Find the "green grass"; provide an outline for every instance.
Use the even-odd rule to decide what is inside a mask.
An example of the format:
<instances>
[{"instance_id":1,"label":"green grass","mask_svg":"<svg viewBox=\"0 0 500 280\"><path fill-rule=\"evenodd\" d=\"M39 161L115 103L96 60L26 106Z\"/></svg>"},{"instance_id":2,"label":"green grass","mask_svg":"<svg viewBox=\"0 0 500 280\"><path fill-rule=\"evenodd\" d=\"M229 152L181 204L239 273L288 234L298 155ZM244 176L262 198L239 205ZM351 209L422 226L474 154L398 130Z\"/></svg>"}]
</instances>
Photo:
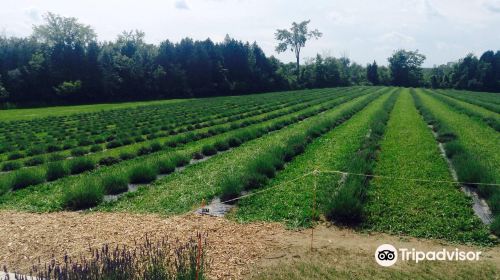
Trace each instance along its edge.
<instances>
[{"instance_id":1,"label":"green grass","mask_svg":"<svg viewBox=\"0 0 500 280\"><path fill-rule=\"evenodd\" d=\"M326 108L334 107L341 103L366 94L358 90L347 97L344 97L316 105L303 110L286 115L243 128L221 134L184 145L177 150L167 150L124 161L112 166L106 167L101 167L90 173L86 173L82 176L70 176L44 185L35 189L29 189L18 192L11 193L0 199L0 207L11 209L29 209L32 211L53 211L61 209L61 194L66 185L72 185L85 178L98 178L110 172L115 174L124 173L128 173L131 168L149 163L156 164L160 160L172 158L178 167L186 164L194 153L200 151L203 146L208 145L212 145L216 142L225 139L237 138L243 141L251 140L260 135L273 126L274 131L280 127L276 126L288 123L290 119L294 122L307 117L319 113L319 109L324 108L325 104L331 107ZM255 132L260 131L258 135ZM92 157L83 157L88 158L92 159Z\"/></svg>"},{"instance_id":2,"label":"green grass","mask_svg":"<svg viewBox=\"0 0 500 280\"><path fill-rule=\"evenodd\" d=\"M22 189L28 187L28 186L37 185L42 183L45 181L45 177L44 173L37 170L31 170L23 169L12 178L11 185L11 189L16 190Z\"/></svg>"},{"instance_id":3,"label":"green grass","mask_svg":"<svg viewBox=\"0 0 500 280\"><path fill-rule=\"evenodd\" d=\"M350 159L356 152L364 140L369 128L371 121L388 97L387 93L369 105L350 119L333 130L318 138L308 145L305 151L286 166L266 187L270 188L277 187L275 190L241 200L235 218L239 221L244 222L260 220L285 222L287 226L292 228L309 226L311 221L314 177L309 176L290 183L293 178L299 178L316 168L324 170L345 170ZM330 199L338 186L329 182L339 182L340 176L333 174L320 174L318 178L317 201L320 212L326 212L330 204Z\"/></svg>"},{"instance_id":4,"label":"green grass","mask_svg":"<svg viewBox=\"0 0 500 280\"><path fill-rule=\"evenodd\" d=\"M140 188L137 192L130 194L115 202L103 206L103 210L143 212L155 212L165 214L176 214L188 211L204 199L208 200L212 197L222 193L222 182L228 173L240 178L243 171L247 170L247 166L250 159L257 158L261 155L266 154L269 149L279 146L286 140L297 134L302 132L312 124L324 118L332 118L362 102L370 96L363 96L343 104L318 116L314 116L301 122L297 123L271 134L267 134L257 139L247 142L239 147L222 154L218 154L209 160L192 166L181 172L174 173L155 182L146 188Z\"/></svg>"},{"instance_id":5,"label":"green grass","mask_svg":"<svg viewBox=\"0 0 500 280\"><path fill-rule=\"evenodd\" d=\"M106 110L112 110L130 108L147 105L160 104L170 104L190 101L192 99L172 99L170 100L150 101L118 103L85 105L67 106L60 106L39 108L19 109L0 110L0 118L2 121L25 120L40 118L51 116L65 116L73 114L91 113Z\"/></svg>"},{"instance_id":6,"label":"green grass","mask_svg":"<svg viewBox=\"0 0 500 280\"><path fill-rule=\"evenodd\" d=\"M367 193L366 220L365 227L372 230L428 238L436 238L459 242L468 242L486 244L490 242L488 230L473 213L470 200L455 185L451 184L375 178L371 182ZM440 154L434 137L415 107L413 100L409 92L405 90L400 95L389 120L386 132L381 142L379 158L373 174L400 178L414 178L452 181L446 162Z\"/></svg>"},{"instance_id":7,"label":"green grass","mask_svg":"<svg viewBox=\"0 0 500 280\"><path fill-rule=\"evenodd\" d=\"M323 97L319 100L297 105L298 106L287 107L265 114L254 116L250 118L237 120L235 123L218 125L218 126L204 128L193 134L193 132L189 132L171 137L165 138L163 143L168 143L175 141L176 145L193 141L201 138L192 136L197 135L205 137L209 137L212 135L223 133L228 130L230 130L233 124L237 124L236 128L241 127L241 124L246 122L246 125L250 125L254 123L263 122L274 118L278 118L284 114L292 113L296 111L300 111L312 104L320 104L331 101L336 102L335 100L343 98L343 96L351 91L347 91L342 94ZM104 158L121 156L123 154L129 156L132 154L146 155L158 150L158 145L154 145L156 149L152 148L149 142L141 142L104 151L85 156L97 162ZM69 151L56 153L61 156L70 155ZM83 151L83 148L76 148L77 151ZM43 169L45 166L38 166L37 168ZM152 142L153 144L159 140L157 139ZM312 107L317 107L317 105ZM206 134L212 132L208 135Z\"/></svg>"},{"instance_id":8,"label":"green grass","mask_svg":"<svg viewBox=\"0 0 500 280\"><path fill-rule=\"evenodd\" d=\"M78 210L85 209L96 206L102 201L104 193L103 187L94 180L84 180L68 187L65 189L62 204L67 209L74 210Z\"/></svg>"},{"instance_id":9,"label":"green grass","mask_svg":"<svg viewBox=\"0 0 500 280\"><path fill-rule=\"evenodd\" d=\"M158 172L156 167L152 165L140 165L142 166L137 166L131 169L129 175L129 179L131 183L136 184L142 184L149 183L155 180Z\"/></svg>"},{"instance_id":10,"label":"green grass","mask_svg":"<svg viewBox=\"0 0 500 280\"><path fill-rule=\"evenodd\" d=\"M105 176L102 180L102 185L106 194L108 194L112 195L122 193L127 191L128 189L128 178L125 176L116 175L112 174L112 175Z\"/></svg>"},{"instance_id":11,"label":"green grass","mask_svg":"<svg viewBox=\"0 0 500 280\"><path fill-rule=\"evenodd\" d=\"M456 169L459 180L463 182L476 183L500 183L500 155L499 151L500 143L500 138L499 134L485 123L470 119L468 115L460 112L437 99L432 95L417 90L417 98L420 99L423 106L441 126L447 127L457 138L453 141L444 145L448 156ZM487 199L489 205L494 209L500 204L500 193L500 189L494 186L478 185L480 186L473 185L476 189L479 195ZM496 235L500 234L500 213L493 212L495 221L490 228Z\"/></svg>"},{"instance_id":12,"label":"green grass","mask_svg":"<svg viewBox=\"0 0 500 280\"><path fill-rule=\"evenodd\" d=\"M47 181L54 181L58 179L62 178L68 175L69 171L63 163L64 162L59 161L57 162L53 162L48 164L47 168L46 177Z\"/></svg>"},{"instance_id":13,"label":"green grass","mask_svg":"<svg viewBox=\"0 0 500 280\"><path fill-rule=\"evenodd\" d=\"M361 176L349 176L344 179L343 183L333 196L326 215L329 219L345 225L351 225L355 226L359 224L364 220L363 211L369 179ZM396 100L398 96L393 94L389 99L385 101L382 107L376 112L374 117L371 121L368 135L346 166L345 170L358 174L373 174L373 169L378 150L378 146L381 138L385 132L387 122ZM331 185L336 182L330 182Z\"/></svg>"},{"instance_id":14,"label":"green grass","mask_svg":"<svg viewBox=\"0 0 500 280\"><path fill-rule=\"evenodd\" d=\"M447 104L454 108L454 109L471 117L471 118L475 118L486 123L494 129L500 132L500 114L494 112L486 109L480 106L472 104L453 98L448 95L440 94L434 91L432 91L434 97Z\"/></svg>"},{"instance_id":15,"label":"green grass","mask_svg":"<svg viewBox=\"0 0 500 280\"><path fill-rule=\"evenodd\" d=\"M457 99L479 106L491 111L495 112L500 114L500 94L496 93L476 92L472 92L452 90L437 90L437 92L448 96Z\"/></svg>"},{"instance_id":16,"label":"green grass","mask_svg":"<svg viewBox=\"0 0 500 280\"><path fill-rule=\"evenodd\" d=\"M81 158L77 158L72 160L67 163L68 167L69 170L71 174L79 174L88 171L93 170L96 166L94 161L92 159L83 157Z\"/></svg>"}]
</instances>

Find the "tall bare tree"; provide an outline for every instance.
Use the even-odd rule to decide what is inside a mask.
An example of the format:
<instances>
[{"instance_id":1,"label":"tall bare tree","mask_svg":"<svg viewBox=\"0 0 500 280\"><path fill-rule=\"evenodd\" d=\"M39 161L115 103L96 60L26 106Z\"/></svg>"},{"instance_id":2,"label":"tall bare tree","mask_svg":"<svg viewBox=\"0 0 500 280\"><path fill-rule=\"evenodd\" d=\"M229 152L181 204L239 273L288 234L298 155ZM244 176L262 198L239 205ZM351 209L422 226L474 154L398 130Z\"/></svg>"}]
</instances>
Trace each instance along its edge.
<instances>
[{"instance_id":1,"label":"tall bare tree","mask_svg":"<svg viewBox=\"0 0 500 280\"><path fill-rule=\"evenodd\" d=\"M316 39L320 38L323 34L316 29L309 31L308 26L311 20L307 20L299 23L293 22L291 29L278 29L275 34L275 38L280 42L276 48L277 53L285 52L289 48L295 54L296 60L296 65L297 79L299 78L300 72L300 54L301 50L305 45L306 41L313 38Z\"/></svg>"}]
</instances>

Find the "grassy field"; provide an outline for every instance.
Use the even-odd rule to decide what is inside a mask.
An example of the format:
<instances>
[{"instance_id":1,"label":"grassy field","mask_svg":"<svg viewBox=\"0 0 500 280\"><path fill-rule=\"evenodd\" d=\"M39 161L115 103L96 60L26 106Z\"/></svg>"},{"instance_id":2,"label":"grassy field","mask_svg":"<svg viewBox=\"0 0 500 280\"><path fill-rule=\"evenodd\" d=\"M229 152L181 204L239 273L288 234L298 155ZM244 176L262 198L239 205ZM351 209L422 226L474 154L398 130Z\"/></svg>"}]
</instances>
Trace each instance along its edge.
<instances>
[{"instance_id":1,"label":"grassy field","mask_svg":"<svg viewBox=\"0 0 500 280\"><path fill-rule=\"evenodd\" d=\"M479 219L474 217L470 201L455 185L439 183L375 178L368 189L366 226L377 231L385 231L397 234L408 234L419 237L449 239L464 242L488 242L488 232ZM414 106L413 100L408 90L404 90L400 96L391 115L386 133L380 145L380 156L375 169L374 175L390 176L397 178L413 178L449 181L453 181L445 161L440 154L435 140L430 130Z\"/></svg>"},{"instance_id":2,"label":"grassy field","mask_svg":"<svg viewBox=\"0 0 500 280\"><path fill-rule=\"evenodd\" d=\"M310 225L312 208L314 180L318 180L317 188L318 206L321 213L326 213L331 203L332 194L338 191L339 174L319 174L317 178L309 176L297 181L289 182L293 178L297 178L315 169L326 170L341 170L348 171L347 166L348 162L357 152L369 131L371 121L382 107L383 103L387 101L390 95L396 93L387 93L376 100L349 120L309 145L303 154L299 156L292 162L275 178L269 182L268 187L280 187L274 191L247 198L240 201L236 217L240 221L251 221L260 220L285 222L289 227L301 227Z\"/></svg>"},{"instance_id":3,"label":"grassy field","mask_svg":"<svg viewBox=\"0 0 500 280\"><path fill-rule=\"evenodd\" d=\"M288 183L292 180L316 169L434 180L453 180L446 164L438 149L436 140L420 115L407 89L354 87L347 88L310 90L234 97L221 97L203 100L120 104L98 105L92 113L88 107L74 107L56 111L62 115L46 118L50 109L31 109L38 118L0 123L7 133L0 138L0 144L8 148L0 155L4 172L0 173L0 208L41 212L93 208L105 211L153 212L171 215L184 213L217 196L228 199L238 196L242 192L265 191L261 194L237 201L238 207L231 216L240 221L281 221L292 227L311 226L311 190L316 180L318 210L313 216L316 220L322 216L336 223L394 233L464 242L488 242L488 231L473 214L470 201L454 184L405 182L377 179L371 181L358 177L326 172ZM467 152L478 156L487 175L498 180L499 170L498 135L485 120L498 121L498 114L476 104L469 104L464 100L472 93L458 92L457 99L450 97L454 92L428 92L417 90L416 94L446 127L452 127ZM127 190L127 184L141 184L138 191L127 193L114 202L103 202L105 194L119 194ZM485 102L498 96L481 94L479 99ZM65 143L56 149L49 144L60 140ZM265 192L278 186L276 191Z\"/></svg>"},{"instance_id":4,"label":"grassy field","mask_svg":"<svg viewBox=\"0 0 500 280\"><path fill-rule=\"evenodd\" d=\"M112 103L84 105L64 106L60 106L37 108L16 109L0 110L0 120L4 121L27 120L46 117L60 116L64 116L73 114L77 114L97 112L107 110L124 109L156 104L170 104L184 102L188 102L193 99L175 99L171 100L152 101L134 102Z\"/></svg>"},{"instance_id":5,"label":"grassy field","mask_svg":"<svg viewBox=\"0 0 500 280\"><path fill-rule=\"evenodd\" d=\"M472 199L465 194L456 183L448 164L457 172L459 182L500 184L500 156L499 115L495 108L500 102L499 95L456 91L379 87L347 87L343 88L306 90L234 97L61 107L0 111L0 209L4 211L50 212L69 211L114 212L134 214L158 214L164 217L188 213L214 198L228 200L236 207L228 214L228 219L243 224L263 221L283 223L287 228L299 229L313 226L322 221L370 234L384 233L478 246L494 246L496 242L492 234L500 234L500 189L493 186L471 184L472 188L487 201L493 213L494 221L491 226L483 224L473 211ZM277 269L263 268L254 278L304 278L308 275L345 278L351 271L337 267L329 268L319 259L312 263L303 262ZM458 277L469 272L484 278L480 269L451 267L450 271ZM412 274L413 267L389 273L390 277L405 278ZM428 271L414 270L430 277L449 268L430 266ZM379 275L375 268L368 267L359 277ZM445 154L438 149L441 143ZM110 195L119 195L110 201ZM488 272L492 266L483 266Z\"/></svg>"}]
</instances>

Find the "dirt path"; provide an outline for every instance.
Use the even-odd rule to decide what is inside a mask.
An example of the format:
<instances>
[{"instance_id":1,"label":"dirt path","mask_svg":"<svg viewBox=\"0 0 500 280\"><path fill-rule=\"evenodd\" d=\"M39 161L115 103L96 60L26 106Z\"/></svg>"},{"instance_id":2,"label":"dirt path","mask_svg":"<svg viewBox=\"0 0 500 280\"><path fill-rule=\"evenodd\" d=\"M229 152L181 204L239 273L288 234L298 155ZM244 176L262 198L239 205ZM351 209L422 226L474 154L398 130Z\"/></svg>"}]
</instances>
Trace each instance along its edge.
<instances>
[{"instance_id":1,"label":"dirt path","mask_svg":"<svg viewBox=\"0 0 500 280\"><path fill-rule=\"evenodd\" d=\"M0 211L0 265L26 272L29 266L40 258L42 262L48 261L52 255L60 257L67 252L74 257L86 252L88 246L97 247L104 243L133 245L135 240L139 240L147 234L154 239L164 238L186 240L200 230L208 233L208 254L212 261L210 273L211 278L244 278L254 276L278 266L289 265L294 267L297 262L309 261L316 258L334 268L345 269L359 269L367 266L372 269L379 269L373 258L376 247L384 243L389 243L399 247L415 248L419 250L438 250L444 247L450 249L478 250L483 251L484 260L491 266L500 268L500 247L487 249L464 246L457 246L447 243L409 238L403 238L382 234L364 234L334 227L318 226L315 230L314 246L315 250L311 253L309 249L311 230L297 231L286 231L281 224L271 223L262 223L240 224L225 219L191 214L169 218L148 214L108 213L86 213L64 212L45 214L38 214L4 211ZM414 265L396 264L393 269L404 271L418 269Z\"/></svg>"},{"instance_id":2,"label":"dirt path","mask_svg":"<svg viewBox=\"0 0 500 280\"><path fill-rule=\"evenodd\" d=\"M86 213L64 212L45 214L38 214L4 211L0 211L0 269L4 265L11 269L19 270L26 273L32 263L37 263L39 258L44 262L48 261L52 256L61 257L67 252L70 256L78 256L86 251L89 246L98 247L104 243L133 245L134 241L144 238L146 234L153 240L160 240L166 237L172 240L187 240L195 235L197 231L207 232L208 236L208 254L212 261L210 275L214 278L239 278L243 274L248 273L248 264L254 263L262 256L273 250L277 237L284 234L285 230L278 224L255 223L247 225L238 224L225 219L190 214L171 218L163 218L157 215L143 215L123 213Z\"/></svg>"},{"instance_id":3,"label":"dirt path","mask_svg":"<svg viewBox=\"0 0 500 280\"><path fill-rule=\"evenodd\" d=\"M251 274L246 278L259 279L418 279L500 279L500 247L484 247L460 245L437 240L429 240L405 237L401 237L380 233L362 233L349 229L342 229L322 223L314 229L313 249L311 252L311 229L297 232L287 231L279 241L278 250L265 256L251 270ZM375 262L374 255L378 246L386 243L391 244L398 248L414 248L419 251L437 251L445 249L452 251L457 248L464 251L481 251L481 258L479 262L444 261L440 262L421 262L417 264L410 262L398 262L390 268L383 268Z\"/></svg>"}]
</instances>

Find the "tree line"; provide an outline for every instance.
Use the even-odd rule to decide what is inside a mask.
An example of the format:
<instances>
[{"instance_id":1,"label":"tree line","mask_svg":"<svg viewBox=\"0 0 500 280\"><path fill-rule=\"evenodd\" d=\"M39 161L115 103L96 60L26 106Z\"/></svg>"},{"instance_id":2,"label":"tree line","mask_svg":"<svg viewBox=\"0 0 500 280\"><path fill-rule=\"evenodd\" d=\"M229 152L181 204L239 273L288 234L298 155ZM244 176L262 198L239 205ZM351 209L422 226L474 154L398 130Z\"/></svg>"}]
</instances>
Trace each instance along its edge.
<instances>
[{"instance_id":1,"label":"tree line","mask_svg":"<svg viewBox=\"0 0 500 280\"><path fill-rule=\"evenodd\" d=\"M479 59L470 55L456 63L440 66L430 70L421 67L425 57L416 51L397 50L389 59L389 67L379 66L375 62L366 66L352 62L346 57L317 56L298 67L298 53L308 39L321 37L320 31L307 31L308 21L293 25L290 31L280 30L276 33L297 55L297 63L284 63L272 56L268 57L256 43L243 42L227 36L224 41L216 43L208 39L199 41L186 38L176 43L166 40L157 45L144 42L145 33L138 31L125 31L113 41L99 42L92 27L78 22L77 18L69 18L47 13L43 24L33 27L32 35L25 38L0 36L0 102L7 108L10 104L25 105L68 104L168 98L202 97L224 95L236 95L252 93L295 89L361 85L383 85L449 87L478 90L500 91L500 53L487 52ZM287 46L282 43L276 50L285 51ZM303 38L298 41L290 41L289 38ZM296 37L301 32L303 37Z\"/></svg>"}]
</instances>

